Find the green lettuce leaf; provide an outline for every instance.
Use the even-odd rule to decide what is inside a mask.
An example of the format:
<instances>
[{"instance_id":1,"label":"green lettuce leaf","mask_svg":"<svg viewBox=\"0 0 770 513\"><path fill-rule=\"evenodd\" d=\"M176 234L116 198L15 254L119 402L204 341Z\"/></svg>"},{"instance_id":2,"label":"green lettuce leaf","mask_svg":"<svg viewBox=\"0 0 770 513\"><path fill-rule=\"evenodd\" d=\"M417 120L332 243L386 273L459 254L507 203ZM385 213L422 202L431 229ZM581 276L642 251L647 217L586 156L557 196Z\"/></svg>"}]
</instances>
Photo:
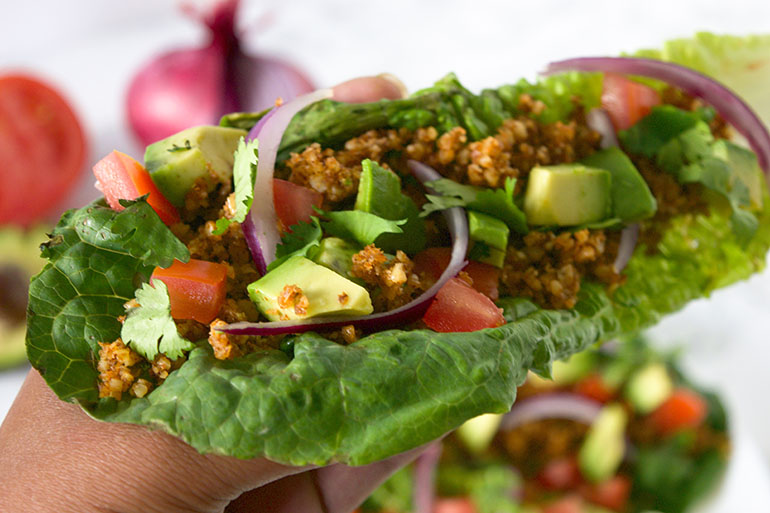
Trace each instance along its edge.
<instances>
[{"instance_id":1,"label":"green lettuce leaf","mask_svg":"<svg viewBox=\"0 0 770 513\"><path fill-rule=\"evenodd\" d=\"M165 354L168 358L175 360L194 347L193 343L179 335L175 323L171 316L170 300L165 282L155 279L153 284L145 283L136 292L136 299L140 306L129 309L121 331L121 337L130 347L150 361L152 361L159 352Z\"/></svg>"},{"instance_id":2,"label":"green lettuce leaf","mask_svg":"<svg viewBox=\"0 0 770 513\"><path fill-rule=\"evenodd\" d=\"M42 254L49 262L30 284L27 332L27 353L30 361L62 399L78 400L93 403L98 399L96 362L99 349L98 342L112 342L120 336L121 325L116 318L124 314L123 304L133 298L136 287L143 281L147 281L156 266L169 267L175 259L186 262L189 258L188 250L161 221L144 199L124 203L126 209L116 213L101 200L83 208L65 213L48 241L42 247Z\"/></svg>"}]
</instances>

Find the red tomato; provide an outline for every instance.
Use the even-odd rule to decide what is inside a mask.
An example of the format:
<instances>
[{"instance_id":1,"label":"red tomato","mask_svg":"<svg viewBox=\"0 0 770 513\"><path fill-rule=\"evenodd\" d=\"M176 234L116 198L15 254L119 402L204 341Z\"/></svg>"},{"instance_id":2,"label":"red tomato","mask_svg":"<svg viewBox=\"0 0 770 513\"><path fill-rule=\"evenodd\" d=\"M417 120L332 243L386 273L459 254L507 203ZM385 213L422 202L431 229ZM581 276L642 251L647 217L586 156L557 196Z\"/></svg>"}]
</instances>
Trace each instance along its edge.
<instances>
[{"instance_id":1,"label":"red tomato","mask_svg":"<svg viewBox=\"0 0 770 513\"><path fill-rule=\"evenodd\" d=\"M659 93L650 87L631 80L619 75L608 73L604 76L601 100L602 107L608 112L616 131L627 129L649 113L652 107L661 104Z\"/></svg>"},{"instance_id":2,"label":"red tomato","mask_svg":"<svg viewBox=\"0 0 770 513\"><path fill-rule=\"evenodd\" d=\"M7 75L0 78L0 168L0 225L10 223L28 226L56 208L69 193L83 170L86 156L86 143L82 128L74 112L62 96L50 87L33 78L19 75Z\"/></svg>"},{"instance_id":3,"label":"red tomato","mask_svg":"<svg viewBox=\"0 0 770 513\"><path fill-rule=\"evenodd\" d=\"M93 171L97 181L96 187L104 194L106 200L112 209L120 211L125 208L119 203L120 199L134 199L149 193L147 201L166 225L176 224L180 219L177 210L162 194L152 180L150 175L142 165L130 156L117 151L113 151L94 165Z\"/></svg>"},{"instance_id":4,"label":"red tomato","mask_svg":"<svg viewBox=\"0 0 770 513\"><path fill-rule=\"evenodd\" d=\"M577 459L573 457L566 457L561 459L555 460L548 462L538 474L536 478L539 483L545 488L549 490L565 490L577 487L582 481Z\"/></svg>"},{"instance_id":5,"label":"red tomato","mask_svg":"<svg viewBox=\"0 0 770 513\"><path fill-rule=\"evenodd\" d=\"M192 259L187 263L176 261L168 268L155 268L150 281L157 279L164 282L168 288L172 317L176 319L192 319L205 324L210 323L218 314L225 300L226 290L227 265Z\"/></svg>"},{"instance_id":6,"label":"red tomato","mask_svg":"<svg viewBox=\"0 0 770 513\"><path fill-rule=\"evenodd\" d=\"M505 321L501 310L487 297L472 288L459 278L452 278L442 287L424 315L423 320L427 326L438 332L469 332L503 325Z\"/></svg>"},{"instance_id":7,"label":"red tomato","mask_svg":"<svg viewBox=\"0 0 770 513\"><path fill-rule=\"evenodd\" d=\"M660 406L656 410L651 413L651 420L658 430L664 434L671 434L684 429L696 427L702 423L706 416L707 412L707 405L704 399L697 393L689 389L683 388L679 388Z\"/></svg>"},{"instance_id":8,"label":"red tomato","mask_svg":"<svg viewBox=\"0 0 770 513\"><path fill-rule=\"evenodd\" d=\"M433 513L477 513L475 506L469 498L440 498L436 500L433 509Z\"/></svg>"},{"instance_id":9,"label":"red tomato","mask_svg":"<svg viewBox=\"0 0 770 513\"><path fill-rule=\"evenodd\" d=\"M632 484L628 477L621 475L616 475L605 481L597 484L585 485L581 488L581 493L586 500L594 504L619 512L623 512L627 510L627 506Z\"/></svg>"},{"instance_id":10,"label":"red tomato","mask_svg":"<svg viewBox=\"0 0 770 513\"><path fill-rule=\"evenodd\" d=\"M495 301L499 298L499 289L500 269L488 264L475 261L470 261L463 269L473 280L473 288ZM433 247L425 250L415 255L414 260L416 273L425 273L432 280L438 280L451 259L451 248L443 247Z\"/></svg>"},{"instance_id":11,"label":"red tomato","mask_svg":"<svg viewBox=\"0 0 770 513\"><path fill-rule=\"evenodd\" d=\"M276 213L281 225L282 230L285 230L301 221L309 222L312 215L316 215L313 206L320 208L323 202L323 194L306 187L298 185L288 181L277 178L273 180L273 189L275 208Z\"/></svg>"},{"instance_id":12,"label":"red tomato","mask_svg":"<svg viewBox=\"0 0 770 513\"><path fill-rule=\"evenodd\" d=\"M601 375L597 373L592 373L577 382L574 386L575 393L579 394L602 403L606 403L614 397L614 392L604 381Z\"/></svg>"},{"instance_id":13,"label":"red tomato","mask_svg":"<svg viewBox=\"0 0 770 513\"><path fill-rule=\"evenodd\" d=\"M583 502L579 496L569 496L558 500L543 508L542 513L583 513Z\"/></svg>"}]
</instances>

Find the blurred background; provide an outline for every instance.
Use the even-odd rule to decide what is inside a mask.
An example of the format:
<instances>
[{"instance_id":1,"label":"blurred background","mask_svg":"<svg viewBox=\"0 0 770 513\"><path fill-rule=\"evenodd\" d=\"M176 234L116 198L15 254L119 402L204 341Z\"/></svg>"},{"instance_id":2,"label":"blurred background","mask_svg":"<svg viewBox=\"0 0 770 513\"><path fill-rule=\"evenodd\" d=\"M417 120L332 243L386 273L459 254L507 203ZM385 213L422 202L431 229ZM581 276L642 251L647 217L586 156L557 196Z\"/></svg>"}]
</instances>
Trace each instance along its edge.
<instances>
[{"instance_id":1,"label":"blurred background","mask_svg":"<svg viewBox=\"0 0 770 513\"><path fill-rule=\"evenodd\" d=\"M296 66L315 87L329 86L354 76L389 72L401 78L410 91L425 87L451 70L473 91L533 76L552 60L585 55L613 55L642 48L657 48L667 39L692 36L697 31L737 34L770 33L770 3L759 1L646 1L642 2L541 0L536 2L477 0L471 2L440 0L369 2L334 0L243 0L236 22L243 48L248 54L274 57ZM132 78L152 59L171 49L200 47L208 41L208 29L188 11L206 8L207 2L192 1L186 15L177 0L68 0L27 0L23 2L3 1L0 19L0 75L15 71L34 75L55 88L70 105L82 125L87 150L81 172L73 179L71 192L47 214L52 223L64 207L77 206L97 196L88 166L115 148L141 159L145 148L129 127L125 101ZM742 477L766 495L770 492L770 410L766 393L770 390L770 273L766 272L688 307L665 320L649 334L661 346L683 348L684 366L696 380L720 390L729 406L739 447L752 463ZM27 371L23 367L0 372L0 421L4 417ZM0 162L0 174L11 168L7 162Z\"/></svg>"}]
</instances>

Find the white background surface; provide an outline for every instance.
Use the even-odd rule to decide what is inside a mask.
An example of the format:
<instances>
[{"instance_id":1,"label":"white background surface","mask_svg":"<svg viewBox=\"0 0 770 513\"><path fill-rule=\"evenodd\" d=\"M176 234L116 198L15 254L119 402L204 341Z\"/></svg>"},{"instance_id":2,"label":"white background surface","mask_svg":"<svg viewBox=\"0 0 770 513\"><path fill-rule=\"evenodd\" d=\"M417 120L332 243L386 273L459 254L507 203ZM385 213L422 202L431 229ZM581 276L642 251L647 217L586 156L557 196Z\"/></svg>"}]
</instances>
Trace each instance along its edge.
<instances>
[{"instance_id":1,"label":"white background surface","mask_svg":"<svg viewBox=\"0 0 770 513\"><path fill-rule=\"evenodd\" d=\"M386 2L300 0L268 1L245 0L241 24L251 28L245 41L250 48L289 59L304 68L321 87L355 76L389 71L402 78L411 91L424 86L453 70L472 91L533 75L551 60L581 55L614 55L622 51L658 46L666 39L691 35L699 30L738 34L770 33L770 2L760 1L507 1L475 0L471 2L390 0ZM116 148L141 158L143 151L130 135L124 119L124 96L130 76L146 61L161 50L199 43L205 35L199 26L181 14L172 0L137 0L0 0L0 70L12 68L32 70L56 84L78 110L90 138L90 163ZM770 511L770 482L766 465L770 455L770 273L766 272L674 314L651 332L664 345L684 345L684 365L698 381L718 387L728 401L739 442L727 487L737 492L722 497L711 511ZM0 420L4 416L25 374L23 370L0 374ZM73 207L92 197L90 174L84 173L80 195L72 200Z\"/></svg>"}]
</instances>

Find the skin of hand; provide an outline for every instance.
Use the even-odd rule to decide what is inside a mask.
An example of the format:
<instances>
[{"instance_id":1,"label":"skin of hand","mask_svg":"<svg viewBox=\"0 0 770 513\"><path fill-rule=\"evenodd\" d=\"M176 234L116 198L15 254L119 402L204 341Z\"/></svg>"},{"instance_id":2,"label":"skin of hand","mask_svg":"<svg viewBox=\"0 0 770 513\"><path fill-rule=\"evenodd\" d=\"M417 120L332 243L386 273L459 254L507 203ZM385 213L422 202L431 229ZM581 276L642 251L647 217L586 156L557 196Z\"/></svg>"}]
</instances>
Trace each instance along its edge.
<instances>
[{"instance_id":1,"label":"skin of hand","mask_svg":"<svg viewBox=\"0 0 770 513\"><path fill-rule=\"evenodd\" d=\"M319 468L286 466L263 459L245 460L215 455L202 455L175 437L139 426L98 422L92 419L77 405L60 401L33 368L29 373L0 430L0 510L6 513L46 511L69 512L194 512L349 513L391 474L411 461L421 452L421 448L364 467L349 467L339 464ZM334 98L341 101L360 102L404 97L404 85L390 75L354 79L334 87Z\"/></svg>"}]
</instances>

